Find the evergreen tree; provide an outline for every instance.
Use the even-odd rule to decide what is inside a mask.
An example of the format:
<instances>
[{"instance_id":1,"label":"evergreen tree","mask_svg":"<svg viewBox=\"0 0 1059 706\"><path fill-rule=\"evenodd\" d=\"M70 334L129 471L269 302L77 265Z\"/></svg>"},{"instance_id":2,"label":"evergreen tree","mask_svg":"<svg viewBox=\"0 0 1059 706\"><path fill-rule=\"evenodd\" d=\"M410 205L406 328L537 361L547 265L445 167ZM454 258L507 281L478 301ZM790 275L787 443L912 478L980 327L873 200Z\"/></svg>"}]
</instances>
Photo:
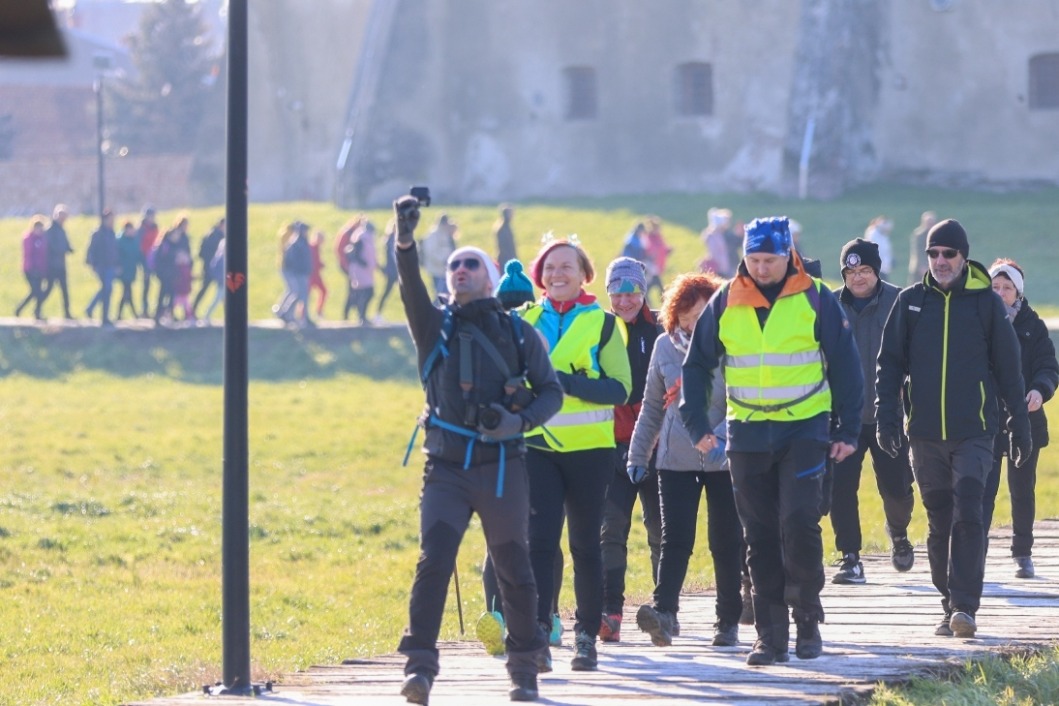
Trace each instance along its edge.
<instances>
[{"instance_id":1,"label":"evergreen tree","mask_svg":"<svg viewBox=\"0 0 1059 706\"><path fill-rule=\"evenodd\" d=\"M215 84L219 60L212 50L207 28L202 19L200 5L186 0L165 0L147 5L141 17L138 31L127 39L136 74L113 84L112 115L113 140L130 148L133 153L187 153L195 150L200 126L205 115L217 108Z\"/></svg>"}]
</instances>

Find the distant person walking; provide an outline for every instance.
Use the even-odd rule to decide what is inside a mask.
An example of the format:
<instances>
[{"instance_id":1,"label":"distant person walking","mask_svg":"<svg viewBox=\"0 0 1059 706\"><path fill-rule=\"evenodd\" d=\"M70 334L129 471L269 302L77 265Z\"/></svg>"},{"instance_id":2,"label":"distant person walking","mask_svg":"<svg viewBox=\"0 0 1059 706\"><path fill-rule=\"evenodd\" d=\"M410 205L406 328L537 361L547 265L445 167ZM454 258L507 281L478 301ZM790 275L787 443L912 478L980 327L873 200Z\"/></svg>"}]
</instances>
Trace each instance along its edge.
<instances>
[{"instance_id":1,"label":"distant person walking","mask_svg":"<svg viewBox=\"0 0 1059 706\"><path fill-rule=\"evenodd\" d=\"M207 235L203 237L199 247L198 256L201 263L201 283L192 303L191 308L191 319L197 318L198 308L210 286L223 287L223 283L219 283L210 276L210 268L219 244L225 237L225 218L222 217L216 222Z\"/></svg>"},{"instance_id":2,"label":"distant person walking","mask_svg":"<svg viewBox=\"0 0 1059 706\"><path fill-rule=\"evenodd\" d=\"M68 213L66 206L61 203L54 207L51 223L46 231L48 266L46 278L43 284L43 300L47 299L53 289L58 285L61 293L63 306L63 314L66 319L73 319L70 308L67 274L66 257L74 252L64 226Z\"/></svg>"},{"instance_id":3,"label":"distant person walking","mask_svg":"<svg viewBox=\"0 0 1059 706\"><path fill-rule=\"evenodd\" d=\"M101 322L104 327L112 326L110 315L110 303L113 281L117 273L120 262L117 244L117 238L114 228L114 213L109 209L105 209L102 214L100 226L92 234L86 256L86 263L92 268L100 282L100 288L90 302L85 312L89 319L93 318L96 305L102 310Z\"/></svg>"},{"instance_id":4,"label":"distant person walking","mask_svg":"<svg viewBox=\"0 0 1059 706\"><path fill-rule=\"evenodd\" d=\"M312 265L309 282L310 297L313 290L318 292L317 304L315 311L317 317L322 317L328 294L328 289L322 275L322 270L325 266L322 259L322 249L326 236L322 230L316 230L310 241L312 260Z\"/></svg>"},{"instance_id":5,"label":"distant person walking","mask_svg":"<svg viewBox=\"0 0 1059 706\"><path fill-rule=\"evenodd\" d=\"M921 214L920 223L910 236L910 251L907 286L911 286L923 280L927 270L926 241L928 232L937 223L937 217L935 211L926 211Z\"/></svg>"},{"instance_id":6,"label":"distant person walking","mask_svg":"<svg viewBox=\"0 0 1059 706\"><path fill-rule=\"evenodd\" d=\"M386 224L383 248L383 255L380 259L379 269L385 280L382 292L378 300L376 315L374 320L377 324L382 322L382 312L386 302L394 286L398 280L398 272L395 249L396 235L396 222L391 218Z\"/></svg>"},{"instance_id":7,"label":"distant person walking","mask_svg":"<svg viewBox=\"0 0 1059 706\"><path fill-rule=\"evenodd\" d=\"M140 268L142 258L137 237L135 224L131 221L125 221L117 243L119 259L118 279L122 286L122 290L115 318L121 321L126 305L134 318L139 318L133 300L132 289Z\"/></svg>"},{"instance_id":8,"label":"distant person walking","mask_svg":"<svg viewBox=\"0 0 1059 706\"><path fill-rule=\"evenodd\" d=\"M140 224L137 231L137 236L142 256L141 265L143 269L143 287L141 295L141 312L144 317L150 316L149 297L151 280L154 273L153 255L159 239L160 230L156 220L156 210L150 206L145 206L143 210Z\"/></svg>"},{"instance_id":9,"label":"distant person walking","mask_svg":"<svg viewBox=\"0 0 1059 706\"><path fill-rule=\"evenodd\" d=\"M503 267L508 261L518 259L512 224L514 208L511 204L500 204L499 211L499 218L494 225L494 236L497 244L498 262Z\"/></svg>"},{"instance_id":10,"label":"distant person walking","mask_svg":"<svg viewBox=\"0 0 1059 706\"><path fill-rule=\"evenodd\" d=\"M29 293L15 309L15 317L19 317L26 306L35 301L34 310L34 318L42 320L41 309L44 298L44 291L42 285L48 271L48 256L45 223L46 219L42 214L32 217L30 228L22 237L22 272L29 286Z\"/></svg>"}]
</instances>

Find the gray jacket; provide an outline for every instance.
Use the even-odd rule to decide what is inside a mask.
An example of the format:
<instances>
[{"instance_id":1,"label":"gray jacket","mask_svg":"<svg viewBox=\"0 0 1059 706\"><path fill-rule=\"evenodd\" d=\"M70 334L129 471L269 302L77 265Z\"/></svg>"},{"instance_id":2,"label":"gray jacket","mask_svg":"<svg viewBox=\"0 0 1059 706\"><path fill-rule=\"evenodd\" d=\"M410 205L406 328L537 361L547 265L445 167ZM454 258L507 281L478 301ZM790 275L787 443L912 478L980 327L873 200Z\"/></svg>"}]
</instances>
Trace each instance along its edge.
<instances>
[{"instance_id":1,"label":"gray jacket","mask_svg":"<svg viewBox=\"0 0 1059 706\"><path fill-rule=\"evenodd\" d=\"M877 359L881 344L883 329L900 289L886 281L880 280L876 292L866 306L859 312L852 306L853 294L844 286L834 290L850 323L862 365L865 385L865 393L861 419L863 424L876 424L876 412L874 401L876 397Z\"/></svg>"},{"instance_id":2,"label":"gray jacket","mask_svg":"<svg viewBox=\"0 0 1059 706\"><path fill-rule=\"evenodd\" d=\"M667 410L663 406L666 391L681 380L684 355L677 349L669 335L660 335L656 340L648 370L643 402L633 433L629 454L629 465L647 466L652 452L657 444L656 468L671 471L726 471L722 467L708 465L705 455L697 450L682 422L677 402L672 403ZM713 379L712 401L708 416L711 427L715 427L725 419L726 397L724 377L718 372Z\"/></svg>"}]
</instances>

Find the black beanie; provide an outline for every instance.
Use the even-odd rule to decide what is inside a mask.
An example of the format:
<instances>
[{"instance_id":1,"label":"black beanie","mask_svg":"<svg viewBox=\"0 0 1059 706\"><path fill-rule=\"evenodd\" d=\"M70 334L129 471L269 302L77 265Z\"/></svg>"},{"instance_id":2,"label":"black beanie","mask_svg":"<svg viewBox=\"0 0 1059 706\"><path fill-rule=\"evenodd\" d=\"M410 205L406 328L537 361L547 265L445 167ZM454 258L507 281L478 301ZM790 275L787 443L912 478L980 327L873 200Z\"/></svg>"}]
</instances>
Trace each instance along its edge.
<instances>
[{"instance_id":1,"label":"black beanie","mask_svg":"<svg viewBox=\"0 0 1059 706\"><path fill-rule=\"evenodd\" d=\"M939 247L950 248L958 250L966 260L969 254L969 245L967 235L961 224L954 219L947 219L939 222L929 230L927 238L926 248Z\"/></svg>"},{"instance_id":2,"label":"black beanie","mask_svg":"<svg viewBox=\"0 0 1059 706\"><path fill-rule=\"evenodd\" d=\"M853 269L863 265L870 267L876 276L880 276L881 260L877 243L859 237L846 243L841 250L840 259L840 269L843 273L848 269Z\"/></svg>"}]
</instances>

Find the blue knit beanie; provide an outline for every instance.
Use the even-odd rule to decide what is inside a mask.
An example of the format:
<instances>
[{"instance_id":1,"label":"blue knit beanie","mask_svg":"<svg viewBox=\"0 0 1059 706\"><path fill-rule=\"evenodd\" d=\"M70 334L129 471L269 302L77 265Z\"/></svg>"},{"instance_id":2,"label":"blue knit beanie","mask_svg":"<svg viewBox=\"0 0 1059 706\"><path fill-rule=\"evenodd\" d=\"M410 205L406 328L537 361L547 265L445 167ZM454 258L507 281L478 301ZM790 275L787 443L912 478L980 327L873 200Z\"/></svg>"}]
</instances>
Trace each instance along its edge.
<instances>
[{"instance_id":1,"label":"blue knit beanie","mask_svg":"<svg viewBox=\"0 0 1059 706\"><path fill-rule=\"evenodd\" d=\"M501 278L497 287L495 295L505 309L517 308L523 304L534 301L535 297L532 282L524 273L522 262L516 259L511 259L504 265L504 274Z\"/></svg>"},{"instance_id":2,"label":"blue knit beanie","mask_svg":"<svg viewBox=\"0 0 1059 706\"><path fill-rule=\"evenodd\" d=\"M645 268L644 264L634 258L622 256L611 262L606 270L606 285L608 294L631 293L645 293L647 288Z\"/></svg>"},{"instance_id":3,"label":"blue knit beanie","mask_svg":"<svg viewBox=\"0 0 1059 706\"><path fill-rule=\"evenodd\" d=\"M744 238L743 249L745 254L763 253L788 256L790 251L792 242L789 225L789 219L785 217L758 218L746 225Z\"/></svg>"}]
</instances>

